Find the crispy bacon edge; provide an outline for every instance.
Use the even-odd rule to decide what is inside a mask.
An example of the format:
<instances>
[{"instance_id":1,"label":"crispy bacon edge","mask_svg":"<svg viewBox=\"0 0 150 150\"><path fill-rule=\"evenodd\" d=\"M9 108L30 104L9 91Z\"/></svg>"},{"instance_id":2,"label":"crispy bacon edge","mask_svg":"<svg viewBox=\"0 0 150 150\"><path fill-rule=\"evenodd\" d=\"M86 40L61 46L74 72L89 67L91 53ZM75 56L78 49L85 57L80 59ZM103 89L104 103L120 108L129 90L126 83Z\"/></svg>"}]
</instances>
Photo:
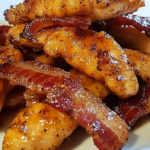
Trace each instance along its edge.
<instances>
[{"instance_id":1,"label":"crispy bacon edge","mask_svg":"<svg viewBox=\"0 0 150 150\"><path fill-rule=\"evenodd\" d=\"M45 18L33 20L31 23L26 23L26 25L23 31L24 32L19 35L22 37L28 39L32 39L36 33L43 29L51 28L59 26L73 27L77 27L76 28L85 30L88 29L88 28L91 24L91 19L90 17L80 16L74 16L72 17L56 18Z\"/></svg>"},{"instance_id":2,"label":"crispy bacon edge","mask_svg":"<svg viewBox=\"0 0 150 150\"><path fill-rule=\"evenodd\" d=\"M144 116L148 114L149 112L150 114L150 85L143 84L145 85L141 85L139 91L137 95L124 100L119 100L118 104L115 106L114 111L122 118L123 118L130 127L134 126L136 122L139 118Z\"/></svg>"},{"instance_id":3,"label":"crispy bacon edge","mask_svg":"<svg viewBox=\"0 0 150 150\"><path fill-rule=\"evenodd\" d=\"M77 120L80 125L86 129L88 133L92 135L95 144L99 149L104 150L108 149L111 150L120 150L127 141L128 137L128 130L126 125L124 121L104 104L103 104L101 100L97 98L95 98L93 94L85 90L84 89L79 82L69 78L69 73L64 72L60 69L52 68L47 65L36 62L29 62L23 62L11 64L8 63L4 65L0 65L0 78L5 78L9 80L11 84L24 86L40 94L47 94L47 103L51 105L55 108L72 116Z\"/></svg>"}]
</instances>

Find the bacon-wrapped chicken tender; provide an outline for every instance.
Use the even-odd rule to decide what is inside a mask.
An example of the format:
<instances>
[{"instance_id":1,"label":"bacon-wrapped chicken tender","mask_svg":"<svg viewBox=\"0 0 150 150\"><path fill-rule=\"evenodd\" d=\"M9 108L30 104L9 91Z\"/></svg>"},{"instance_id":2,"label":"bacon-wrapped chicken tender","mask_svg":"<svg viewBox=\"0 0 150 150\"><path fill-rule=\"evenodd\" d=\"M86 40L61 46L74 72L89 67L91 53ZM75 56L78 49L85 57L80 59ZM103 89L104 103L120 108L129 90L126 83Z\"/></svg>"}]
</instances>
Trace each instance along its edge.
<instances>
[{"instance_id":1,"label":"bacon-wrapped chicken tender","mask_svg":"<svg viewBox=\"0 0 150 150\"><path fill-rule=\"evenodd\" d=\"M54 28L47 30L42 31L37 34L35 34L24 32L21 36L25 38L20 38L18 33L24 29L24 25L20 28L19 24L19 28L15 27L11 29L8 35L8 41L10 40L14 46L22 47L27 44L27 46L42 49L49 55L53 57L58 57L62 56L66 61L70 65L80 71L100 81L104 81L110 90L117 95L122 98L126 98L135 95L138 91L138 87L139 87L137 79L132 67L128 64L128 60L122 48L115 42L113 38L104 32L96 32L89 30L78 30L74 28L70 27L60 27ZM17 30L17 29L22 29L17 32L13 32Z\"/></svg>"},{"instance_id":2,"label":"bacon-wrapped chicken tender","mask_svg":"<svg viewBox=\"0 0 150 150\"><path fill-rule=\"evenodd\" d=\"M47 65L36 62L19 62L21 63L9 64L0 66L0 78L6 78L14 85L21 85L26 87L38 94L46 94L47 98L45 102L49 104L56 109L67 114L72 116L78 123L86 129L88 133L92 135L95 145L100 149L119 150L127 142L128 136L128 129L124 121L104 104L103 104L101 100L95 97L92 93L85 90L78 81L71 79L69 74L57 68L53 68Z\"/></svg>"}]
</instances>

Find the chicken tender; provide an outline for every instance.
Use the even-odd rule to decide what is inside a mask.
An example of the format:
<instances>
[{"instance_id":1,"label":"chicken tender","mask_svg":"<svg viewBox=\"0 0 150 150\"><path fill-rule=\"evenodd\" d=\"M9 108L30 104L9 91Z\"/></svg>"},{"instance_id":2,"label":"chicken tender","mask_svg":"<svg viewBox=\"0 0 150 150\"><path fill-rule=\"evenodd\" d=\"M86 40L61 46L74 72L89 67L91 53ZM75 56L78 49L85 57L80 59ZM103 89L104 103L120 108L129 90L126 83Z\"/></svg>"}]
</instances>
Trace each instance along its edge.
<instances>
[{"instance_id":1,"label":"chicken tender","mask_svg":"<svg viewBox=\"0 0 150 150\"><path fill-rule=\"evenodd\" d=\"M92 78L88 76L83 73L82 73L75 69L71 69L70 72L70 77L74 79L79 81L86 90L90 91L96 95L94 96L101 98L99 99L104 99L105 97L111 93L111 91L106 87L105 83L99 81L94 79L95 78Z\"/></svg>"},{"instance_id":2,"label":"chicken tender","mask_svg":"<svg viewBox=\"0 0 150 150\"><path fill-rule=\"evenodd\" d=\"M23 95L26 102L26 106L28 106L32 104L37 103L46 98L46 94L39 94L34 91L30 90L31 89L26 89L26 90Z\"/></svg>"},{"instance_id":3,"label":"chicken tender","mask_svg":"<svg viewBox=\"0 0 150 150\"><path fill-rule=\"evenodd\" d=\"M150 65L150 56L148 55L146 55L142 53L135 50L125 49L124 51L128 58L129 58L131 66L132 66L135 71L135 73L141 77L143 81L149 84L150 84L150 69L149 71Z\"/></svg>"},{"instance_id":4,"label":"chicken tender","mask_svg":"<svg viewBox=\"0 0 150 150\"><path fill-rule=\"evenodd\" d=\"M22 150L20 149L35 150L33 149L39 150L43 149L44 150L49 150L47 149L53 150L59 147L63 140L71 134L78 125L76 121L71 117L67 115L52 108L50 105L41 103L36 103L34 104L33 104L28 107L15 118L11 124L4 137L3 145L2 149L5 150Z\"/></svg>"},{"instance_id":5,"label":"chicken tender","mask_svg":"<svg viewBox=\"0 0 150 150\"><path fill-rule=\"evenodd\" d=\"M79 81L85 89L90 91L95 94L95 96L100 98L103 99L112 92L106 87L104 82L99 82L101 81L95 80L95 79L88 76L75 69L72 69L68 72L70 72L70 77L74 79L75 80ZM35 60L46 64L48 64L54 67L57 66L57 63L55 58L48 56L50 55L43 54L41 55ZM32 99L28 100L26 101L30 102L29 101L36 102L38 98L38 102L39 101L39 96L37 95L38 97L36 97L35 96L35 93L30 95L34 95L32 98ZM33 99L35 99L35 100L32 101L32 100ZM33 98L33 97L34 97L36 98Z\"/></svg>"},{"instance_id":6,"label":"chicken tender","mask_svg":"<svg viewBox=\"0 0 150 150\"><path fill-rule=\"evenodd\" d=\"M6 41L6 45L8 46L12 44L13 44L14 47L19 48L23 48L21 47L28 48L33 47L38 49L42 49L43 48L38 45L36 48L36 44L35 46L31 41L26 39L20 38L20 33L24 31L23 30L25 26L24 24L22 25L18 25L13 27L8 31Z\"/></svg>"},{"instance_id":7,"label":"chicken tender","mask_svg":"<svg viewBox=\"0 0 150 150\"><path fill-rule=\"evenodd\" d=\"M43 47L44 52L53 57L58 57L62 56L66 61L69 64L76 69L100 81L104 81L110 90L117 95L122 98L126 98L135 95L138 91L138 82L135 74L130 65L128 65L128 61L127 57L121 47L115 42L113 38L104 32L96 32L89 30L83 31L85 30L78 30L74 28L64 27L56 27L58 28L53 28L49 30L39 32L38 34L34 36L32 42L32 46L36 45L36 46ZM27 38L28 33L21 34ZM16 44L22 45L20 40L20 42L16 42ZM16 39L13 39L15 44Z\"/></svg>"},{"instance_id":8,"label":"chicken tender","mask_svg":"<svg viewBox=\"0 0 150 150\"><path fill-rule=\"evenodd\" d=\"M39 62L46 64L48 64L54 67L58 66L57 65L56 59L52 57L51 57L48 55L44 53L42 54L36 58L36 61Z\"/></svg>"},{"instance_id":9,"label":"chicken tender","mask_svg":"<svg viewBox=\"0 0 150 150\"><path fill-rule=\"evenodd\" d=\"M14 7L12 5L11 8L4 13L6 19L10 24L14 24L14 25L18 24L22 24L37 19L35 18L55 17L62 17L79 15L82 16L87 16L91 17L94 22L96 19L103 20L108 19L122 14L126 14L131 13L138 10L138 8L144 6L144 1L142 0L114 0L102 0L104 1L98 0L62 0L53 1L51 0L25 0L24 2Z\"/></svg>"},{"instance_id":10,"label":"chicken tender","mask_svg":"<svg viewBox=\"0 0 150 150\"><path fill-rule=\"evenodd\" d=\"M0 64L3 64L9 62L16 62L21 61L25 58L23 58L23 54L18 50L14 48L14 47L10 45L11 46L5 46L0 48Z\"/></svg>"}]
</instances>

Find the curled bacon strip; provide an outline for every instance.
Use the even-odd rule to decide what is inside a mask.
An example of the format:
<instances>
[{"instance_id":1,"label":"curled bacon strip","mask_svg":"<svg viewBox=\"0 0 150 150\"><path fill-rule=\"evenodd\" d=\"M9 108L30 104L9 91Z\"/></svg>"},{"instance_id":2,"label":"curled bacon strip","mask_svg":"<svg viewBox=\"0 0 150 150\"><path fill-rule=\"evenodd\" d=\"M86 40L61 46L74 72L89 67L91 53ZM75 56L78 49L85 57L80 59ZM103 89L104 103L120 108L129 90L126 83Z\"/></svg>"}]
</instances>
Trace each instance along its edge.
<instances>
[{"instance_id":1,"label":"curled bacon strip","mask_svg":"<svg viewBox=\"0 0 150 150\"><path fill-rule=\"evenodd\" d=\"M120 27L125 28L131 27L136 29L140 32L142 33L144 32L150 39L150 17L143 17L135 15L129 14L128 15L124 15L120 17L112 18L108 20L106 20L107 25L112 25Z\"/></svg>"},{"instance_id":2,"label":"curled bacon strip","mask_svg":"<svg viewBox=\"0 0 150 150\"><path fill-rule=\"evenodd\" d=\"M24 29L24 33L21 34L21 36L28 39L32 39L35 34L39 31L46 28L50 28L58 26L75 27L77 28L86 30L91 24L91 19L90 17L80 16L75 16L71 17L57 18L45 18L33 20L31 23L27 23Z\"/></svg>"},{"instance_id":3,"label":"curled bacon strip","mask_svg":"<svg viewBox=\"0 0 150 150\"><path fill-rule=\"evenodd\" d=\"M116 111L118 115L126 121L126 122L130 127L134 125L139 118L148 114L149 112L150 114L150 85L141 85L139 91L137 95L132 97L125 100L120 100L118 104L115 107L115 113Z\"/></svg>"},{"instance_id":4,"label":"curled bacon strip","mask_svg":"<svg viewBox=\"0 0 150 150\"><path fill-rule=\"evenodd\" d=\"M92 135L95 145L101 150L107 150L105 149L114 150L119 150L127 142L128 136L128 130L126 125L124 121L104 104L102 102L100 99L94 97L93 94L85 90L78 81L71 79L69 73L64 72L60 69L49 67L48 65L29 61L31 62L23 62L12 64L6 64L0 66L0 78L7 78L12 84L25 86L27 88L40 94L47 94L47 102L55 108L72 116L78 121L78 123L86 129L88 133Z\"/></svg>"}]
</instances>

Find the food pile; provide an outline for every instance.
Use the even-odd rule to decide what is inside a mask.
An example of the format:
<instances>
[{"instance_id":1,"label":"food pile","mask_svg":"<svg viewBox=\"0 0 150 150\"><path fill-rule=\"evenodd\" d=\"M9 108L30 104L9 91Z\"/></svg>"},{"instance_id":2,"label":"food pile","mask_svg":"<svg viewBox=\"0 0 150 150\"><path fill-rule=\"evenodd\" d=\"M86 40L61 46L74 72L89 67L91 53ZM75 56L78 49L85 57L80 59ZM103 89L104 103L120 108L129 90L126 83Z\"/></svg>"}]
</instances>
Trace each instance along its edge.
<instances>
[{"instance_id":1,"label":"food pile","mask_svg":"<svg viewBox=\"0 0 150 150\"><path fill-rule=\"evenodd\" d=\"M139 17L131 14L144 6L144 0L102 0L64 0L53 1L51 0L25 0L24 2L10 8L4 12L5 19L13 26L0 26L0 33L1 38L0 45L0 110L15 108L22 106L27 106L12 122L4 137L2 149L5 150L34 150L56 150L61 144L78 126L82 126L93 138L95 146L100 150L119 150L124 146L128 139L129 131L140 117L147 115L150 111L150 73L149 69L150 65L150 18Z\"/></svg>"}]
</instances>

